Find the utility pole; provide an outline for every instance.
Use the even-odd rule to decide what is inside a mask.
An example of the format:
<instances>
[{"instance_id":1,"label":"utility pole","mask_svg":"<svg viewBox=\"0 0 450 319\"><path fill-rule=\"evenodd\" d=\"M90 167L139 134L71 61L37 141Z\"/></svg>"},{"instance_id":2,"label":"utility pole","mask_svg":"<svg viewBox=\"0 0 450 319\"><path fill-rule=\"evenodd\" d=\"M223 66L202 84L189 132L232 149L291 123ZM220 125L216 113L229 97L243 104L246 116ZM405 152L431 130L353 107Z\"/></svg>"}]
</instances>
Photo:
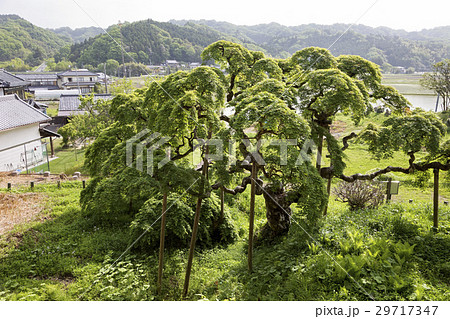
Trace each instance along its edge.
<instances>
[{"instance_id":1,"label":"utility pole","mask_svg":"<svg viewBox=\"0 0 450 319\"><path fill-rule=\"evenodd\" d=\"M120 32L121 50L122 61L123 69L123 78L127 77L126 76L126 71L124 59L124 55L123 42L121 28L122 28L122 24L120 20L119 21Z\"/></svg>"},{"instance_id":2,"label":"utility pole","mask_svg":"<svg viewBox=\"0 0 450 319\"><path fill-rule=\"evenodd\" d=\"M105 93L108 93L107 82L106 66L106 61L104 64L104 81L105 89Z\"/></svg>"}]
</instances>

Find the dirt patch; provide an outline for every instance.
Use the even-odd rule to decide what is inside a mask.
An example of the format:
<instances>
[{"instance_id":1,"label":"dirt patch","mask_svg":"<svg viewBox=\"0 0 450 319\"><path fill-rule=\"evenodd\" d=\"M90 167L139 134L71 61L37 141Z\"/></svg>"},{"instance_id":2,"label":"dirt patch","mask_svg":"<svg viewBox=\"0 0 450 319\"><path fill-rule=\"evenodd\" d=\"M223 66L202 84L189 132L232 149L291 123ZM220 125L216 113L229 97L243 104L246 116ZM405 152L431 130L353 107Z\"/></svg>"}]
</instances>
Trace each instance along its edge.
<instances>
[{"instance_id":1,"label":"dirt patch","mask_svg":"<svg viewBox=\"0 0 450 319\"><path fill-rule=\"evenodd\" d=\"M1 235L11 230L16 225L28 222L32 220L44 209L46 196L42 194L28 193L18 194L0 193L0 235Z\"/></svg>"},{"instance_id":2,"label":"dirt patch","mask_svg":"<svg viewBox=\"0 0 450 319\"><path fill-rule=\"evenodd\" d=\"M345 131L347 124L343 121L341 121L337 120L332 123L330 129L331 134L339 134Z\"/></svg>"},{"instance_id":3,"label":"dirt patch","mask_svg":"<svg viewBox=\"0 0 450 319\"><path fill-rule=\"evenodd\" d=\"M30 182L33 181L37 184L42 183L56 183L56 181L60 179L59 175L51 175L48 177L43 177L43 175L35 174L23 175L19 175L15 176L10 173L0 173L0 188L7 188L7 184L11 182L13 189L14 187L25 186L30 185Z\"/></svg>"},{"instance_id":4,"label":"dirt patch","mask_svg":"<svg viewBox=\"0 0 450 319\"><path fill-rule=\"evenodd\" d=\"M53 174L45 178L42 174L26 174L14 175L10 173L6 172L0 172L0 188L7 188L8 183L11 183L12 188L20 187L25 186L29 186L31 181L34 181L35 185L40 184L52 183L56 184L58 180L61 181L68 180L66 181L75 180L75 178L71 176L67 176L64 174ZM84 180L88 179L84 176L81 177L76 180Z\"/></svg>"}]
</instances>

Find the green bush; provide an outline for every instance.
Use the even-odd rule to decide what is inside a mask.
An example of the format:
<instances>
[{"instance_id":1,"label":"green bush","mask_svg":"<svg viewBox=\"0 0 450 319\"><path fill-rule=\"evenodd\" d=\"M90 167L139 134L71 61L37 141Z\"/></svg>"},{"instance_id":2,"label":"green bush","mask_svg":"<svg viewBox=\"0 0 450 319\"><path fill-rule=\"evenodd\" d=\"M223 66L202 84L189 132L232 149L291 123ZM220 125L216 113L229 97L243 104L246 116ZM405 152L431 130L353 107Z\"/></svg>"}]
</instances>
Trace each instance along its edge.
<instances>
[{"instance_id":1,"label":"green bush","mask_svg":"<svg viewBox=\"0 0 450 319\"><path fill-rule=\"evenodd\" d=\"M351 210L363 209L367 207L371 208L375 208L379 206L383 201L384 197L384 191L381 185L368 181L357 180L351 183L345 182L341 182L333 191L339 200L349 205Z\"/></svg>"},{"instance_id":2,"label":"green bush","mask_svg":"<svg viewBox=\"0 0 450 319\"><path fill-rule=\"evenodd\" d=\"M392 232L395 238L401 239L405 239L412 238L419 235L420 234L419 227L419 226L411 222L405 218L403 217L395 217L392 221Z\"/></svg>"},{"instance_id":3,"label":"green bush","mask_svg":"<svg viewBox=\"0 0 450 319\"><path fill-rule=\"evenodd\" d=\"M132 169L127 169L121 174L108 178L96 178L92 179L86 188L81 193L80 202L85 214L94 216L103 220L126 214L132 216L137 213L147 200L156 194L154 183L151 177L136 170Z\"/></svg>"},{"instance_id":4,"label":"green bush","mask_svg":"<svg viewBox=\"0 0 450 319\"><path fill-rule=\"evenodd\" d=\"M413 185L415 186L423 189L427 187L429 183L429 181L431 177L431 172L429 171L418 171L414 172L414 178Z\"/></svg>"},{"instance_id":5,"label":"green bush","mask_svg":"<svg viewBox=\"0 0 450 319\"><path fill-rule=\"evenodd\" d=\"M217 244L225 245L234 242L237 237L237 230L227 210L225 209L223 219L220 215L220 201L217 195L213 194L202 201L200 220L197 241L197 245L205 247L211 247ZM189 197L182 197L178 194L169 194L167 202L166 223L166 240L165 245L168 247L188 247L192 232L192 227L194 220L196 204L196 200ZM159 246L160 231L161 225L160 218L162 210L162 196L158 195L148 200L139 211L136 215L131 225L131 230L134 237L139 237L144 231L145 233L139 243L142 248L153 249Z\"/></svg>"}]
</instances>

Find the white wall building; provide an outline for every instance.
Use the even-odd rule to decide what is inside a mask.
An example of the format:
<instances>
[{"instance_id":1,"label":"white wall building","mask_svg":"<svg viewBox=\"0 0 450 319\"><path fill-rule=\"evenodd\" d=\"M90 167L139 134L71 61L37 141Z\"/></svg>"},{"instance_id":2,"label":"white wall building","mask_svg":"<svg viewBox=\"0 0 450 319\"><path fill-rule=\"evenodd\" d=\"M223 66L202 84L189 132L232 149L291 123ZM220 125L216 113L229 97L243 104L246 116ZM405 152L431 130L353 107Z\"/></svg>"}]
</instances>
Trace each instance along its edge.
<instances>
[{"instance_id":1,"label":"white wall building","mask_svg":"<svg viewBox=\"0 0 450 319\"><path fill-rule=\"evenodd\" d=\"M22 170L40 163L44 162L41 136L39 131L40 123L50 120L51 118L20 99L15 95L7 95L5 96L0 96L0 171L11 171L19 169Z\"/></svg>"}]
</instances>

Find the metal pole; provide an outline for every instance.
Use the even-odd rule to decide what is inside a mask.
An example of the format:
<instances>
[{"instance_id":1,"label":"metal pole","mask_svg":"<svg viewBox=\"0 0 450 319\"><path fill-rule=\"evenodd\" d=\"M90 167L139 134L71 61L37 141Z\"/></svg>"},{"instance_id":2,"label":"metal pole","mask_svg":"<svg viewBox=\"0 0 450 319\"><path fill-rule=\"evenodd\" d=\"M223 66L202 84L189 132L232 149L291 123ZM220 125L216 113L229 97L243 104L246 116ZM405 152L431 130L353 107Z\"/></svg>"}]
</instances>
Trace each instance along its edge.
<instances>
[{"instance_id":1,"label":"metal pole","mask_svg":"<svg viewBox=\"0 0 450 319\"><path fill-rule=\"evenodd\" d=\"M249 225L249 230L248 257L248 268L251 273L252 271L253 248L254 225L254 214L255 204L256 182L257 172L256 163L254 159L253 160L252 166L251 181L251 195L250 202Z\"/></svg>"},{"instance_id":2,"label":"metal pole","mask_svg":"<svg viewBox=\"0 0 450 319\"><path fill-rule=\"evenodd\" d=\"M391 199L391 188L392 178L389 178L387 184L387 188L386 193L387 197L386 198L386 202L389 203Z\"/></svg>"},{"instance_id":3,"label":"metal pole","mask_svg":"<svg viewBox=\"0 0 450 319\"><path fill-rule=\"evenodd\" d=\"M105 89L105 93L108 93L107 82L106 67L106 60L104 63L104 77L105 75L104 79Z\"/></svg>"},{"instance_id":4,"label":"metal pole","mask_svg":"<svg viewBox=\"0 0 450 319\"><path fill-rule=\"evenodd\" d=\"M46 154L47 162L48 170L50 173L50 166L48 152L47 142L45 145ZM50 138L51 140L51 137Z\"/></svg>"},{"instance_id":5,"label":"metal pole","mask_svg":"<svg viewBox=\"0 0 450 319\"><path fill-rule=\"evenodd\" d=\"M435 112L437 112L438 108L440 94L438 92L437 99L435 108Z\"/></svg>"},{"instance_id":6,"label":"metal pole","mask_svg":"<svg viewBox=\"0 0 450 319\"><path fill-rule=\"evenodd\" d=\"M433 203L433 225L436 230L438 227L438 219L439 199L439 170L438 168L434 168L434 184Z\"/></svg>"},{"instance_id":7,"label":"metal pole","mask_svg":"<svg viewBox=\"0 0 450 319\"><path fill-rule=\"evenodd\" d=\"M24 144L25 159L25 162L27 174L29 173L28 171L28 167L27 156L26 145Z\"/></svg>"},{"instance_id":8,"label":"metal pole","mask_svg":"<svg viewBox=\"0 0 450 319\"><path fill-rule=\"evenodd\" d=\"M165 230L166 220L167 198L167 192L164 192L163 197L162 209L161 226L160 238L159 259L158 277L157 284L157 291L159 295L161 292L162 281L163 269L164 252Z\"/></svg>"}]
</instances>

